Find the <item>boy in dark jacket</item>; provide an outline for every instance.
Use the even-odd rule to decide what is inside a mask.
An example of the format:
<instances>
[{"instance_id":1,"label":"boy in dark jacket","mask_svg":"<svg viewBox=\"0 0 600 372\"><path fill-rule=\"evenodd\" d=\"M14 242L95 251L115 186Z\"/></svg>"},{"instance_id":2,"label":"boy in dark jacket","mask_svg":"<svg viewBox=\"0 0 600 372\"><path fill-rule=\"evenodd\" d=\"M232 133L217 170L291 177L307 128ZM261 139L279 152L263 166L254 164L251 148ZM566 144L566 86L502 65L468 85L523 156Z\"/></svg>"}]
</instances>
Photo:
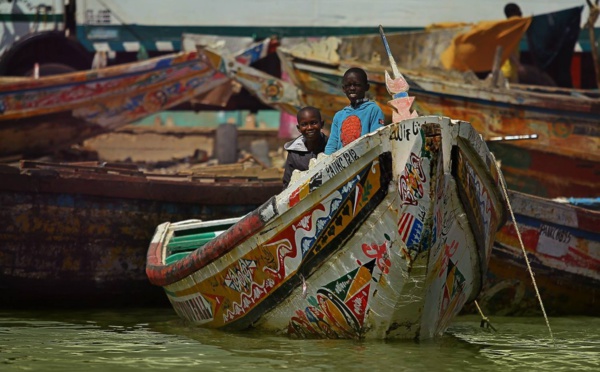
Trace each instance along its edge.
<instances>
[{"instance_id":1,"label":"boy in dark jacket","mask_svg":"<svg viewBox=\"0 0 600 372\"><path fill-rule=\"evenodd\" d=\"M286 143L283 147L288 153L284 168L283 182L284 188L288 186L294 170L304 171L308 169L310 160L317 157L318 154L324 151L328 138L321 130L325 122L321 118L320 111L314 107L308 106L301 109L297 114L297 128L302 134L294 140Z\"/></svg>"}]
</instances>

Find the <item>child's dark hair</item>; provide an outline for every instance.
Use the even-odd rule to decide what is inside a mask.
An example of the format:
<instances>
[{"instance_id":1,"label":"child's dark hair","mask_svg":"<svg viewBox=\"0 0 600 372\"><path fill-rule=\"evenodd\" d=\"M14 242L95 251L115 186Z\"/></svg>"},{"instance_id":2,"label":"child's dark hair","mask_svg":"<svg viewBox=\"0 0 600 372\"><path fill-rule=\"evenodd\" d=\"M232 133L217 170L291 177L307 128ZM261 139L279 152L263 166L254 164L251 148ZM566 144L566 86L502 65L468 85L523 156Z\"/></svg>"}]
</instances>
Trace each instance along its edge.
<instances>
[{"instance_id":1,"label":"child's dark hair","mask_svg":"<svg viewBox=\"0 0 600 372\"><path fill-rule=\"evenodd\" d=\"M320 121L321 119L321 115L320 110L315 107L311 106L307 106L302 108L297 112L297 120L300 121L300 115L302 112L309 111L313 112L319 119Z\"/></svg>"},{"instance_id":2,"label":"child's dark hair","mask_svg":"<svg viewBox=\"0 0 600 372\"><path fill-rule=\"evenodd\" d=\"M368 78L366 73L362 68L356 67L352 67L345 72L343 76L344 78L350 74L353 73L357 75L366 83L368 83Z\"/></svg>"}]
</instances>

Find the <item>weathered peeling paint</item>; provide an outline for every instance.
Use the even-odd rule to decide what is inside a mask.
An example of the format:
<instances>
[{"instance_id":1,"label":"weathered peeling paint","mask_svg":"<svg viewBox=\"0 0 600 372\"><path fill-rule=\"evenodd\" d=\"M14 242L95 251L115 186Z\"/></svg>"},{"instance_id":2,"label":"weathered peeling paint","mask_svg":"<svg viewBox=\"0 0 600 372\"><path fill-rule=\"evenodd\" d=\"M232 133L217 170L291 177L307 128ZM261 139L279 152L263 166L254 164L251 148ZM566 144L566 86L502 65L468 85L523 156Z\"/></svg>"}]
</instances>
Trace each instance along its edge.
<instances>
[{"instance_id":1,"label":"weathered peeling paint","mask_svg":"<svg viewBox=\"0 0 600 372\"><path fill-rule=\"evenodd\" d=\"M596 194L600 178L600 97L597 92L586 92L550 87L513 85L509 88L493 86L471 74L445 70L441 65L440 55L464 28L448 28L416 32L392 33L385 35L399 68L410 84L410 94L416 97L414 107L420 115L440 115L468 121L486 140L513 135L538 135L537 139L497 142L492 145L498 150L507 145L506 151L498 151L498 160L514 160L508 156L513 148L529 156L529 164L524 157L517 164L513 161L505 168L509 187L547 197L573 196L586 197ZM367 95L378 103L388 118L391 118L391 108L383 103L389 99L384 77L385 68L389 68L385 50L377 34L335 38L337 43L331 44L331 38L315 38L285 43L278 50L283 69L302 92L303 104L318 107L329 124L334 114L349 103L340 88L342 75L349 66L361 66L368 74L371 88ZM565 166L554 166L557 162Z\"/></svg>"},{"instance_id":2,"label":"weathered peeling paint","mask_svg":"<svg viewBox=\"0 0 600 372\"><path fill-rule=\"evenodd\" d=\"M509 195L519 229L546 311L550 315L584 315L597 316L600 303L600 212L531 196L511 191ZM541 311L527 268L514 223L509 222L498 232L490 261L489 269L479 302L486 314L509 315L539 315Z\"/></svg>"},{"instance_id":3,"label":"weathered peeling paint","mask_svg":"<svg viewBox=\"0 0 600 372\"><path fill-rule=\"evenodd\" d=\"M323 157L278 195L199 248L194 243L185 256L169 262L169 243L176 233L177 239L190 238L205 226L201 222L161 224L157 229L147 254L147 274L151 282L163 287L176 313L190 323L207 327L240 330L250 327L295 337L370 338L431 338L441 334L467 301L477 297L495 232L504 222L506 204L499 189L501 178L493 157L480 137L468 124L438 117L421 117L387 126L352 143L330 156ZM398 135L401 125L419 129L419 134L408 138ZM275 202L277 214L263 214Z\"/></svg>"},{"instance_id":4,"label":"weathered peeling paint","mask_svg":"<svg viewBox=\"0 0 600 372\"><path fill-rule=\"evenodd\" d=\"M46 170L51 169L55 172L50 177L41 169L26 169L16 173L4 168L0 169L0 270L0 288L3 294L2 305L53 303L85 303L108 304L112 302L143 303L162 303L165 296L149 283L145 273L146 252L156 226L164 221L186 219L213 219L244 215L281 190L281 182L252 181L244 183L202 183L181 177L177 180L146 179L143 175L121 174L116 170L88 167L82 167L76 172L67 167L45 165Z\"/></svg>"},{"instance_id":5,"label":"weathered peeling paint","mask_svg":"<svg viewBox=\"0 0 600 372\"><path fill-rule=\"evenodd\" d=\"M179 104L229 81L228 77L214 67L202 52L183 52L147 60L99 69L45 77L13 80L0 85L0 100L3 110L0 116L0 156L31 155L46 154L79 142Z\"/></svg>"}]
</instances>

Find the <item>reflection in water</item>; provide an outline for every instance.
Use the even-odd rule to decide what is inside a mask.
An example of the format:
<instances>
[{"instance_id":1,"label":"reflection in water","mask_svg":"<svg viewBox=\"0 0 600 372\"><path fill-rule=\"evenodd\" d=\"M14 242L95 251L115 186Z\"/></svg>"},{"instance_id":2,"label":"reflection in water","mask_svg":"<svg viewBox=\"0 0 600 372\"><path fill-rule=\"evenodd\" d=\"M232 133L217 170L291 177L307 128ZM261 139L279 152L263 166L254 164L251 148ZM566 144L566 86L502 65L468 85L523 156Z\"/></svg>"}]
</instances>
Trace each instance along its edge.
<instances>
[{"instance_id":1,"label":"reflection in water","mask_svg":"<svg viewBox=\"0 0 600 372\"><path fill-rule=\"evenodd\" d=\"M42 370L46 371L129 370L151 370L204 371L234 369L321 371L325 370L416 371L430 370L441 371L499 371L528 369L553 371L600 370L600 318L553 318L551 323L556 339L556 347L552 346L543 318L502 318L492 319L500 333L491 333L479 328L479 319L475 317L461 317L441 339L426 342L398 341L363 342L343 340L295 340L255 332L233 333L189 327L182 323L170 309L126 309L110 311L66 311L50 313L16 311L0 312L0 371Z\"/></svg>"}]
</instances>

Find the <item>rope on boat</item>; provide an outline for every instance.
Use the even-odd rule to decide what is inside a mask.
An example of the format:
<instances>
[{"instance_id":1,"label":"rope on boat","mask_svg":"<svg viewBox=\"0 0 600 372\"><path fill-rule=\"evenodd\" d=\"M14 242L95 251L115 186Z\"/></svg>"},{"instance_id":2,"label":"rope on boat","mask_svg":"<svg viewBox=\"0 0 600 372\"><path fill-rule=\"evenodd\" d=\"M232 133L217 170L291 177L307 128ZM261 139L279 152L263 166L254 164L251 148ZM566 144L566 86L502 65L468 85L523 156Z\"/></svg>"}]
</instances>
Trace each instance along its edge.
<instances>
[{"instance_id":1,"label":"rope on boat","mask_svg":"<svg viewBox=\"0 0 600 372\"><path fill-rule=\"evenodd\" d=\"M497 332L497 330L491 323L488 317L485 316L482 311L477 301L475 300L474 302L479 312L482 319L480 325L481 328L490 328L495 332Z\"/></svg>"},{"instance_id":2,"label":"rope on boat","mask_svg":"<svg viewBox=\"0 0 600 372\"><path fill-rule=\"evenodd\" d=\"M521 235L516 222L510 201L508 197L507 188L498 163L495 163L500 177L502 189L511 215L512 221L516 231L529 273L531 277L540 306L549 331L552 342L556 346L554 338L546 312L531 268L522 240ZM394 74L394 78L397 78L401 76L396 63L392 54L383 29L382 25L379 26L379 31ZM476 300L475 304L482 318L480 326L482 327L486 326L497 332L495 328L484 314ZM306 297L306 286L303 275L301 276L303 283L303 293ZM595 0L597 5L599 0Z\"/></svg>"},{"instance_id":3,"label":"rope on boat","mask_svg":"<svg viewBox=\"0 0 600 372\"><path fill-rule=\"evenodd\" d=\"M529 273L536 293L536 296L539 302L541 310L543 314L547 327L549 331L550 337L553 343L554 347L556 347L556 343L550 325L541 296L539 292L531 266L522 239L512 208L508 195L507 190L507 186L497 163L496 165L500 175L501 184L501 188L504 194L511 217L512 222L516 232L524 257L527 267Z\"/></svg>"}]
</instances>

